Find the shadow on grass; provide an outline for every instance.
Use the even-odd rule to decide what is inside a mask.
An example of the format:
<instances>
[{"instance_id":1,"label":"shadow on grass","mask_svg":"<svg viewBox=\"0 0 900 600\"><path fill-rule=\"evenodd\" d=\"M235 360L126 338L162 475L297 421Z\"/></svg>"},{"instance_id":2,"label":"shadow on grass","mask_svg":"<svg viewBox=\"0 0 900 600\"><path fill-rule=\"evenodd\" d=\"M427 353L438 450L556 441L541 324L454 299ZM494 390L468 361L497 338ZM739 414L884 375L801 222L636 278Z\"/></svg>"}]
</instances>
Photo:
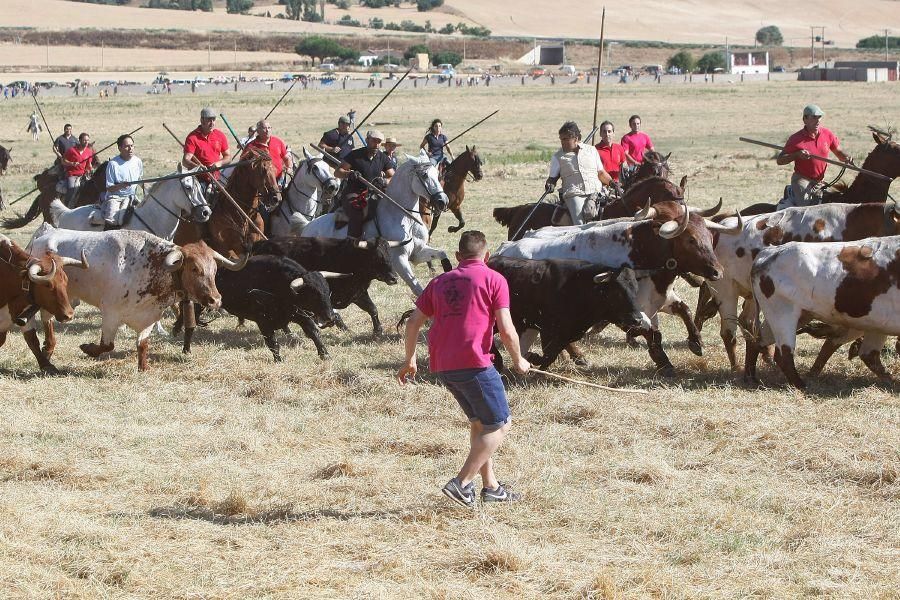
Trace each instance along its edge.
<instances>
[{"instance_id":1,"label":"shadow on grass","mask_svg":"<svg viewBox=\"0 0 900 600\"><path fill-rule=\"evenodd\" d=\"M426 519L440 507L436 504L415 508L363 511L343 511L331 509L316 509L299 511L290 506L282 506L249 514L220 514L207 507L186 506L178 505L154 508L148 511L149 517L182 520L198 520L220 525L247 525L315 521L326 519L345 521L356 519L381 519L392 518L407 521Z\"/></svg>"}]
</instances>

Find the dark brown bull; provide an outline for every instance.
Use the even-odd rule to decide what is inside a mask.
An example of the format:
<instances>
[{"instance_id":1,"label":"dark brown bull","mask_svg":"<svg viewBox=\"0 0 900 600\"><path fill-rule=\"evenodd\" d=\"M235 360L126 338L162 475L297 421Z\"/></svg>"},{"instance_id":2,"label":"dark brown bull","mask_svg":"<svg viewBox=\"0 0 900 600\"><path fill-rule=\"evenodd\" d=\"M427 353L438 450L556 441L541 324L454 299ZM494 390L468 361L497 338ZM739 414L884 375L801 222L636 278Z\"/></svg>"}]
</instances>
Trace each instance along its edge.
<instances>
[{"instance_id":1,"label":"dark brown bull","mask_svg":"<svg viewBox=\"0 0 900 600\"><path fill-rule=\"evenodd\" d=\"M5 343L7 333L13 324L22 326L38 309L47 311L62 323L72 319L74 310L70 303L67 290L68 279L63 267L69 263L87 268L87 262L62 257L49 251L39 258L32 257L8 238L0 235L0 347ZM57 371L41 348L35 330L29 328L23 334L42 371L53 372Z\"/></svg>"}]
</instances>

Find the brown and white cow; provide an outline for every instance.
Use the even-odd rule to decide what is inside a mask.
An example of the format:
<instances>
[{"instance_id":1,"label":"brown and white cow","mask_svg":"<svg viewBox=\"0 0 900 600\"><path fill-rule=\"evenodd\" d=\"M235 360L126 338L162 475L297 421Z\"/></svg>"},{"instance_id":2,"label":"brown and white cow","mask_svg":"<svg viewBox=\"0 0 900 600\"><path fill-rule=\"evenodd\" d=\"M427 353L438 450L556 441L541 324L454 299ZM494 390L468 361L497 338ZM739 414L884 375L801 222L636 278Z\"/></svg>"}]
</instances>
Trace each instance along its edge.
<instances>
[{"instance_id":1,"label":"brown and white cow","mask_svg":"<svg viewBox=\"0 0 900 600\"><path fill-rule=\"evenodd\" d=\"M849 241L875 236L900 235L900 213L894 203L882 204L841 204L833 203L806 207L796 207L749 218L739 236L715 236L715 253L724 269L724 277L719 281L707 283L708 288L718 304L720 331L732 369L738 370L736 354L738 322L747 327L756 310L751 293L750 277L753 261L764 248L781 245L791 241L810 242ZM738 316L738 303L741 298L745 299L743 310ZM733 220L722 220L723 225L731 224ZM698 306L698 315L703 310Z\"/></svg>"},{"instance_id":2,"label":"brown and white cow","mask_svg":"<svg viewBox=\"0 0 900 600\"><path fill-rule=\"evenodd\" d=\"M751 274L752 291L765 320L760 329L760 345L748 346L747 374L755 379L755 365L760 346L775 343L776 361L790 383L799 388L806 386L795 369L794 354L798 326L814 318L836 327L844 336L830 339L832 354L842 343L865 335L858 354L866 365L882 379L891 379L880 360L880 351L887 337L900 334L900 239L900 235L847 242L813 243L791 243L762 250L753 264Z\"/></svg>"},{"instance_id":3,"label":"brown and white cow","mask_svg":"<svg viewBox=\"0 0 900 600\"><path fill-rule=\"evenodd\" d=\"M63 267L69 264L87 269L87 261L61 257L54 253L46 252L37 257L30 256L26 251L4 236L0 235L0 347L5 343L7 333L14 325L23 326L37 309L45 310L62 323L71 320L74 313L67 291L68 278ZM35 331L31 329L24 331L26 341L43 371L56 372L55 368L41 350Z\"/></svg>"},{"instance_id":4,"label":"brown and white cow","mask_svg":"<svg viewBox=\"0 0 900 600\"><path fill-rule=\"evenodd\" d=\"M146 232L121 230L102 232L90 232L56 229L45 222L36 232L30 246L33 255L41 255L49 251L64 256L84 254L92 267L86 271L69 271L69 296L100 308L102 317L100 344L83 344L80 349L90 356L98 357L113 350L116 333L122 323L137 331L138 366L141 371L148 368L149 333L166 308L182 300L190 300L214 309L221 305L221 296L215 286L217 265L236 270L241 269L247 260L232 261L212 250L202 241L178 246ZM48 334L47 345L51 352L55 344L49 319L44 318Z\"/></svg>"}]
</instances>

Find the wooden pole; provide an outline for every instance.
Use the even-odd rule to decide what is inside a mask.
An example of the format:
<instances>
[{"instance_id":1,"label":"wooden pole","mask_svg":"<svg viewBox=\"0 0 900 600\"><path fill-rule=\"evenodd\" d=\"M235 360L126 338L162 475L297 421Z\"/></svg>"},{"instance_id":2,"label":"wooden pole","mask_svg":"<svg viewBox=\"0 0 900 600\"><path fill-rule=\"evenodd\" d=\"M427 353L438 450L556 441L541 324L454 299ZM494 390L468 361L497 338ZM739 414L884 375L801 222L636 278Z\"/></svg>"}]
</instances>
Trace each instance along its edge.
<instances>
[{"instance_id":1,"label":"wooden pole","mask_svg":"<svg viewBox=\"0 0 900 600\"><path fill-rule=\"evenodd\" d=\"M237 202L219 181L215 178L209 178L217 188L222 192L223 196L229 200L237 211L245 218L251 227L253 229L261 236L263 240L268 240L264 233L246 213ZM183 149L184 147L182 143L170 128L163 122L163 126L167 131ZM202 167L203 165L199 163L195 157L193 163L195 166Z\"/></svg>"},{"instance_id":2,"label":"wooden pole","mask_svg":"<svg viewBox=\"0 0 900 600\"><path fill-rule=\"evenodd\" d=\"M601 22L600 42L598 50L597 75L595 86L595 99L592 126L596 132L597 124L597 119L599 96L599 91L602 68L602 54L604 41L605 27L605 6L602 11ZM591 139L591 144L594 145L594 135L592 132Z\"/></svg>"},{"instance_id":3,"label":"wooden pole","mask_svg":"<svg viewBox=\"0 0 900 600\"><path fill-rule=\"evenodd\" d=\"M834 165L890 182L894 179L887 176L870 170L858 167L849 163L842 162L828 158L810 155L810 159L820 161ZM740 141L778 150L783 151L785 147L744 137L738 137Z\"/></svg>"},{"instance_id":4,"label":"wooden pole","mask_svg":"<svg viewBox=\"0 0 900 600\"><path fill-rule=\"evenodd\" d=\"M623 388L617 388L611 387L571 378L535 368L531 367L528 372L533 372L552 378L576 384L595 388L613 392L646 395L650 393L646 390Z\"/></svg>"}]
</instances>

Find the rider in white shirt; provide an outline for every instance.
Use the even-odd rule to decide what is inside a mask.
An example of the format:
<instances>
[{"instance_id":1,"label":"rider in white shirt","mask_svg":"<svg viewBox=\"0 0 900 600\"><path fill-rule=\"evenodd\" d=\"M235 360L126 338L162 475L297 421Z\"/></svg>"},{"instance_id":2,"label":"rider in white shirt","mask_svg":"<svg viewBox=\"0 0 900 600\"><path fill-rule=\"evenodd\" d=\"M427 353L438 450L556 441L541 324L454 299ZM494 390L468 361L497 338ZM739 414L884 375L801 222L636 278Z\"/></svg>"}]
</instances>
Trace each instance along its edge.
<instances>
[{"instance_id":1,"label":"rider in white shirt","mask_svg":"<svg viewBox=\"0 0 900 600\"><path fill-rule=\"evenodd\" d=\"M136 201L137 184L126 183L139 180L143 177L143 164L141 159L134 155L134 142L132 137L128 135L123 135L118 138L117 143L120 154L109 161L106 170L106 190L103 196L101 211L104 222L105 230L121 228L122 222L123 211Z\"/></svg>"}]
</instances>

